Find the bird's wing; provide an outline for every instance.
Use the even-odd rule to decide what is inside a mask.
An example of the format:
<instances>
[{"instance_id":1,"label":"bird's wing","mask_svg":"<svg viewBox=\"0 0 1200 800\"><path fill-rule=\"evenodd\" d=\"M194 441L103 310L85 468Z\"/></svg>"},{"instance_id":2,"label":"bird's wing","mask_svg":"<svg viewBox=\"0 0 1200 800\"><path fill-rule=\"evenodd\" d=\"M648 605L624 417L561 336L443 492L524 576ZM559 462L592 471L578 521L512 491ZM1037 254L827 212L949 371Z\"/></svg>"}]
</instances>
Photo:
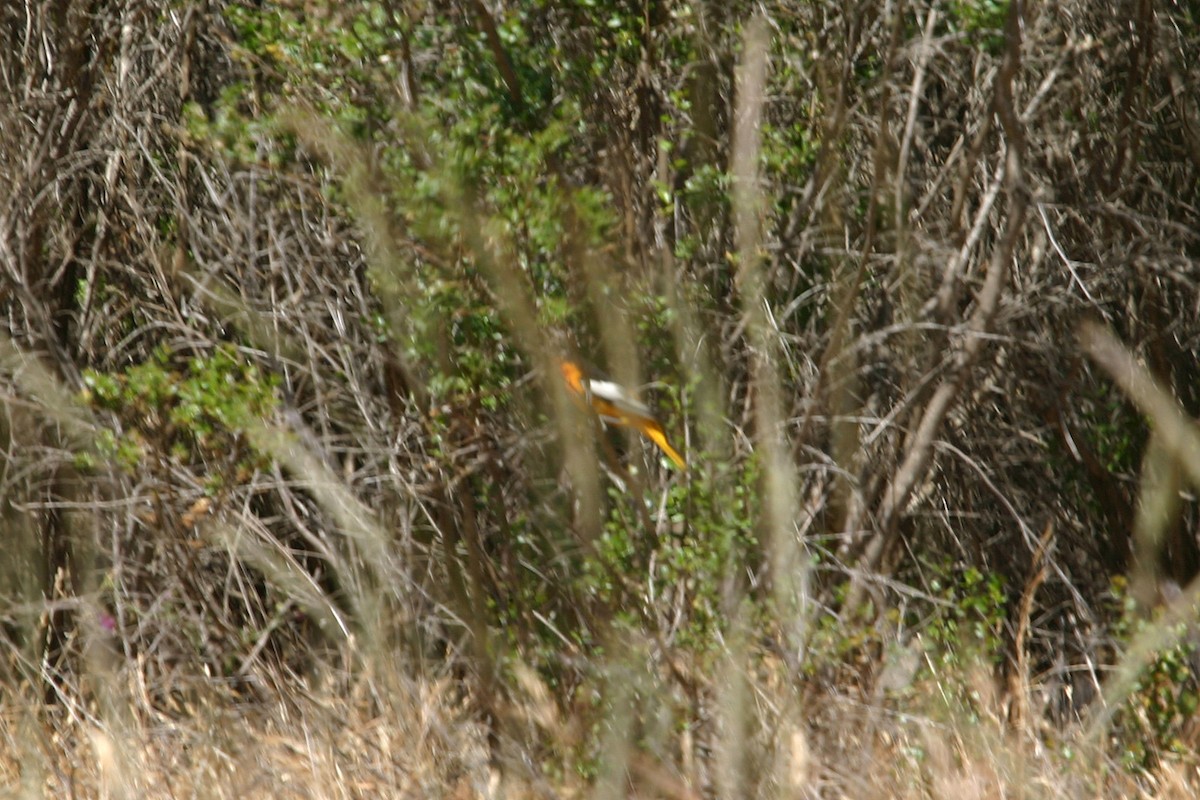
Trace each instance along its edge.
<instances>
[{"instance_id":1,"label":"bird's wing","mask_svg":"<svg viewBox=\"0 0 1200 800\"><path fill-rule=\"evenodd\" d=\"M669 444L662 426L654 417L650 409L625 388L613 382L586 378L578 364L564 359L560 364L565 381L572 392L589 402L599 417L609 423L633 427L656 444L678 468L686 470L686 462L682 455Z\"/></svg>"}]
</instances>

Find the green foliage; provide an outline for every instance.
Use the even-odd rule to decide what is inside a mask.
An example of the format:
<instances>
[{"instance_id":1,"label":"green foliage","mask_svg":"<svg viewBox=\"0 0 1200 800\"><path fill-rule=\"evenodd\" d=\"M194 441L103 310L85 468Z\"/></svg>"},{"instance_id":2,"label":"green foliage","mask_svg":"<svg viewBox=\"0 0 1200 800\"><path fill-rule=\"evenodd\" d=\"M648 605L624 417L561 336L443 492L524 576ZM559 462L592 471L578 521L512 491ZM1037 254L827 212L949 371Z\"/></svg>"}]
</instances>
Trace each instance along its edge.
<instances>
[{"instance_id":1,"label":"green foliage","mask_svg":"<svg viewBox=\"0 0 1200 800\"><path fill-rule=\"evenodd\" d=\"M1183 734L1195 733L1195 716L1200 704L1200 694L1195 665L1200 663L1200 651L1193 630L1196 623L1180 623L1173 639L1176 644L1157 653L1154 659L1140 674L1128 699L1114 718L1112 737L1125 769L1150 770L1167 754L1188 753ZM1111 609L1116 619L1113 629L1114 638L1122 645L1129 643L1149 625L1161 624L1158 613L1147 619L1130 594L1124 577L1113 580Z\"/></svg>"},{"instance_id":2,"label":"green foliage","mask_svg":"<svg viewBox=\"0 0 1200 800\"><path fill-rule=\"evenodd\" d=\"M839 669L876 663L885 651L911 647L920 650L921 657L911 683L897 688L902 694L909 695L935 687L930 694L949 704L955 713L976 714L977 688L972 682L979 667L995 668L1002 662L1005 652L1004 628L1008 617L1008 599L1001 576L986 575L977 569L946 561L925 567L926 593L912 598L901 608L886 609L878 622L865 622L856 616L819 615L810 638L806 670L815 676ZM835 600L841 603L844 586L835 593Z\"/></svg>"},{"instance_id":3,"label":"green foliage","mask_svg":"<svg viewBox=\"0 0 1200 800\"><path fill-rule=\"evenodd\" d=\"M998 664L1003 656L1003 631L1007 616L1007 599L1002 578L997 574L986 575L974 567L946 563L934 571L928 587L934 597L934 605L923 626L923 633L932 644L937 662L950 671L964 671L973 664L983 662Z\"/></svg>"},{"instance_id":4,"label":"green foliage","mask_svg":"<svg viewBox=\"0 0 1200 800\"><path fill-rule=\"evenodd\" d=\"M372 265L374 269L413 271L383 278L418 294L405 297L407 313L389 319L407 329L382 331L404 347L411 362L420 365L436 400L470 399L477 391L489 410L505 406L508 387L524 367L497 309L492 276L474 244L494 246L490 256L517 270L544 326L581 330L585 317L577 302L579 278L569 273L581 255L608 249L618 224L613 199L604 188L575 178L595 170L594 152L582 138L588 133L587 111L616 68L635 67L642 57L642 10L608 2L590 2L566 11L535 4L495 10L496 30L520 81L523 109L514 105L480 21L468 10L432 9L413 19L383 3L364 2L313 13L273 5L258 10L232 4L225 13L241 47L249 81L234 87L212 108L190 107L187 117L191 134L236 158L291 158L291 142L265 148L261 135L274 110L299 97L337 124L341 133L370 142L389 216L411 233L417 251L454 255L428 262L418 256L409 264ZM715 169L696 176L688 188L725 197L727 184ZM406 78L422 88L415 105L400 109L389 101ZM563 13L572 18L580 41L542 35ZM436 60L408 66L420 72L402 75L404 47L440 53ZM687 37L671 36L670 47L686 47Z\"/></svg>"},{"instance_id":5,"label":"green foliage","mask_svg":"<svg viewBox=\"0 0 1200 800\"><path fill-rule=\"evenodd\" d=\"M677 483L668 490L663 510L673 532L663 537L645 529L634 497L613 486L609 492L609 516L595 551L584 560L577 583L579 592L621 607L624 592L634 586L664 606L683 610L683 618L663 625L676 628L680 645L702 651L714 647L728 620L721 610L746 587L729 594L744 574L746 565L755 562L758 546L755 531L760 512L755 466L749 461L738 466L718 467L709 475L694 474L691 481ZM643 627L635 608L621 611L625 623L636 629ZM630 578L633 584L616 583L615 576ZM657 505L644 509L648 515L659 512Z\"/></svg>"},{"instance_id":6,"label":"green foliage","mask_svg":"<svg viewBox=\"0 0 1200 800\"><path fill-rule=\"evenodd\" d=\"M1083 428L1090 436L1090 443L1096 455L1107 471L1115 475L1132 475L1138 472L1142 453L1145 445L1147 429L1144 419L1109 383L1105 382L1098 385L1093 392L1082 399L1079 406L1087 423Z\"/></svg>"},{"instance_id":7,"label":"green foliage","mask_svg":"<svg viewBox=\"0 0 1200 800\"><path fill-rule=\"evenodd\" d=\"M1004 43L1003 28L1009 10L1010 0L956 0L950 4L950 23L953 28L964 32L981 48L993 55L997 55L1002 51Z\"/></svg>"},{"instance_id":8,"label":"green foliage","mask_svg":"<svg viewBox=\"0 0 1200 800\"><path fill-rule=\"evenodd\" d=\"M792 120L783 124L764 123L762 130L762 158L764 175L783 184L799 175L804 175L814 167L819 146L815 135L805 121ZM779 195L775 212L780 217L786 216L796 199L796 193L784 192Z\"/></svg>"},{"instance_id":9,"label":"green foliage","mask_svg":"<svg viewBox=\"0 0 1200 800\"><path fill-rule=\"evenodd\" d=\"M243 110L249 88L244 84L235 84L225 88L216 102L206 110L196 103L188 103L183 110L183 121L188 135L194 142L203 143L234 163L254 163L257 159L257 141L261 139L263 124L256 121ZM274 157L271 161L278 162L279 147L270 151Z\"/></svg>"},{"instance_id":10,"label":"green foliage","mask_svg":"<svg viewBox=\"0 0 1200 800\"><path fill-rule=\"evenodd\" d=\"M261 466L261 457L252 453L242 434L248 425L271 415L276 407L276 378L262 376L256 367L244 361L233 346L221 345L208 355L191 357L181 369L174 368L171 354L164 348L158 349L150 360L114 374L88 370L84 372L84 399L97 408L113 412L122 423L123 433L107 431L101 437L100 452L130 471L140 463L167 458L179 463L200 464L218 468L208 472L209 488L213 491L231 476L224 473Z\"/></svg>"}]
</instances>

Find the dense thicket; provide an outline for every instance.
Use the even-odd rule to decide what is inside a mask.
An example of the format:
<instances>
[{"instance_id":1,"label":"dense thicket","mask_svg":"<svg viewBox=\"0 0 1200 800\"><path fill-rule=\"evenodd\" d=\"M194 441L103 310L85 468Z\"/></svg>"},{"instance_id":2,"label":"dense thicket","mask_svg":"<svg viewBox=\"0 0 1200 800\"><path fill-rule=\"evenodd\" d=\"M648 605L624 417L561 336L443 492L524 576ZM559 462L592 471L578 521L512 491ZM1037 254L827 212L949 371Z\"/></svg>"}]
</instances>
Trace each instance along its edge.
<instances>
[{"instance_id":1,"label":"dense thicket","mask_svg":"<svg viewBox=\"0 0 1200 800\"><path fill-rule=\"evenodd\" d=\"M779 658L783 683L804 698L853 689L871 697L895 650L983 655L999 685L1028 694L1034 716L1063 722L1094 699L1121 643L1124 575L1147 608L1175 595L1200 569L1196 511L1172 464L1162 519L1144 522L1150 426L1079 348L1076 329L1085 318L1109 324L1192 416L1200 412L1200 261L1200 25L1187 4L938 2L852 3L482 3L63 0L0 7L0 293L4 338L3 490L6 678L54 701L85 695L91 642L111 650L113 675L139 675L146 709L219 685L259 699L344 665L363 643L413 672L458 676L474 717L504 732L524 664L547 681L558 707L603 716L604 655L632 649L705 754L716 688L705 675L732 643ZM595 431L560 392L551 361L559 353L582 355L653 399L672 439L686 443L691 469L672 472L635 438ZM1137 729L1177 738L1188 720L1166 712ZM1195 676L1182 672L1169 691L1194 693Z\"/></svg>"}]
</instances>

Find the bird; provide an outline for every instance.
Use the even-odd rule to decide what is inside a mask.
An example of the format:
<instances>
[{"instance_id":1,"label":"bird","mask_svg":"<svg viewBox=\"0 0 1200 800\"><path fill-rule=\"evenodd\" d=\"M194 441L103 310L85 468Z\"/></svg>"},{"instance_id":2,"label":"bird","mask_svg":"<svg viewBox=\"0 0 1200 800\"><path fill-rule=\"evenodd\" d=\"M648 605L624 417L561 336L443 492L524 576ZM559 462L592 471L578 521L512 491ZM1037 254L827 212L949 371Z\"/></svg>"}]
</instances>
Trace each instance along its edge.
<instances>
[{"instance_id":1,"label":"bird","mask_svg":"<svg viewBox=\"0 0 1200 800\"><path fill-rule=\"evenodd\" d=\"M565 358L559 361L564 382L571 394L580 401L589 405L603 422L633 428L656 444L678 469L687 469L686 459L668 442L663 426L655 419L651 410L630 391L617 383L588 377L578 362Z\"/></svg>"}]
</instances>

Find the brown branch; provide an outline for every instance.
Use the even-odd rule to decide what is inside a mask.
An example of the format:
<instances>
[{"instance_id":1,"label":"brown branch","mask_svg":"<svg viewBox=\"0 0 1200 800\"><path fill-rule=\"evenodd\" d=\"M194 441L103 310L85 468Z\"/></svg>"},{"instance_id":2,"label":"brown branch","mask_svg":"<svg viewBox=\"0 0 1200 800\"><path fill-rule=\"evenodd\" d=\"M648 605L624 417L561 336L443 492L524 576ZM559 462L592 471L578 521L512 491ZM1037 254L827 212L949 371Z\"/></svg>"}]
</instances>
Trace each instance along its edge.
<instances>
[{"instance_id":1,"label":"brown branch","mask_svg":"<svg viewBox=\"0 0 1200 800\"><path fill-rule=\"evenodd\" d=\"M1053 522L1047 524L1032 557L1029 576L1020 599L1014 644L1015 668L1009 684L1011 699L1010 722L1015 730L1019 728L1030 719L1029 699L1030 673L1026 645L1032 617L1034 601L1038 590L1047 577L1046 555L1054 532Z\"/></svg>"},{"instance_id":2,"label":"brown branch","mask_svg":"<svg viewBox=\"0 0 1200 800\"><path fill-rule=\"evenodd\" d=\"M485 35L507 89L510 98L516 108L521 111L524 107L520 83L511 60L500 39L495 21L492 15L481 0L469 0L469 4L474 11L479 24Z\"/></svg>"},{"instance_id":3,"label":"brown branch","mask_svg":"<svg viewBox=\"0 0 1200 800\"><path fill-rule=\"evenodd\" d=\"M400 35L400 81L401 95L407 110L416 111L420 98L420 89L416 80L416 70L411 45L413 24L406 11L397 7L395 0L386 0L384 5Z\"/></svg>"},{"instance_id":4,"label":"brown branch","mask_svg":"<svg viewBox=\"0 0 1200 800\"><path fill-rule=\"evenodd\" d=\"M872 160L872 177L866 214L866 226L857 266L840 264L834 279L833 317L828 340L816 372L817 380L810 392L815 399L825 396L829 415L833 421L834 460L849 472L851 455L859 450L856 425L836 421L853 417L857 393L856 364L850 362L855 353L848 345L851 324L875 245L878 223L878 213L885 171L896 169L895 161L890 156L892 139L889 126L892 88L890 79L901 40L904 15L898 12L893 20L888 50L884 59L878 129L875 136ZM842 529L854 529L858 509L850 510L853 496L852 487L843 479L838 479L834 504ZM834 117L829 130L829 141L838 141L847 111L846 90L849 74L845 69L837 90ZM812 197L814 204L819 192L816 184L830 179L841 166L838 155L832 150L819 156ZM797 451L808 441L810 426L819 404L813 403L807 409L795 438ZM834 167L823 171L829 163ZM792 234L784 233L785 240Z\"/></svg>"},{"instance_id":5,"label":"brown branch","mask_svg":"<svg viewBox=\"0 0 1200 800\"><path fill-rule=\"evenodd\" d=\"M1014 108L1013 83L1020 68L1022 5L1018 1L1011 6L1006 25L1006 51L996 80L993 108L1006 138L1005 188L1009 209L1005 232L990 261L985 282L976 300L976 307L965 327L964 337L949 374L935 391L922 415L903 462L884 491L876 513L876 535L868 544L860 561L860 575L869 575L880 567L897 540L898 521L919 482L926 476L931 462L936 436L950 410L954 406L972 368L982 354L986 336L998 310L1003 289L1007 283L1014 252L1022 231L1028 199L1023 180L1024 133ZM853 608L861 597L861 586L848 597L847 606Z\"/></svg>"}]
</instances>

